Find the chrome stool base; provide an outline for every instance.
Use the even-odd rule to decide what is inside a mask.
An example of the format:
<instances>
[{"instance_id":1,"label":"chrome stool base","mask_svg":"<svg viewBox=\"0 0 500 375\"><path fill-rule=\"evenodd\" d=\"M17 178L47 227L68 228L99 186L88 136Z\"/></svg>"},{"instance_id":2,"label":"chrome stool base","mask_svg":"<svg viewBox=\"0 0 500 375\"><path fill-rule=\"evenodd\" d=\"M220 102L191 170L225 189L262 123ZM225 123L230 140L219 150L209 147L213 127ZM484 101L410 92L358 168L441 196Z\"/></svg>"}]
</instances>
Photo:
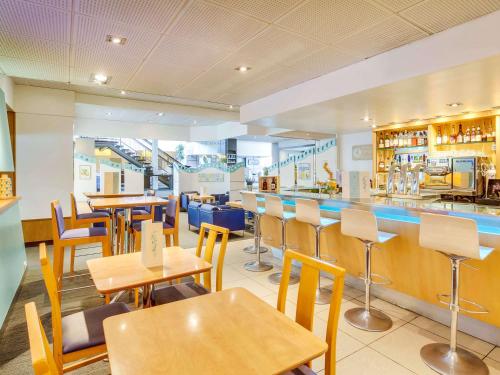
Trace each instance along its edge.
<instances>
[{"instance_id":1,"label":"chrome stool base","mask_svg":"<svg viewBox=\"0 0 500 375\"><path fill-rule=\"evenodd\" d=\"M245 263L244 268L249 271L256 272L262 272L267 271L272 269L274 267L270 264L265 262L257 261L253 261Z\"/></svg>"},{"instance_id":2,"label":"chrome stool base","mask_svg":"<svg viewBox=\"0 0 500 375\"><path fill-rule=\"evenodd\" d=\"M440 374L447 375L489 375L489 370L485 363L476 355L466 350L457 347L455 352L452 351L449 344L439 343L432 343L422 347L420 353L422 360L433 370Z\"/></svg>"},{"instance_id":3,"label":"chrome stool base","mask_svg":"<svg viewBox=\"0 0 500 375\"><path fill-rule=\"evenodd\" d=\"M315 303L319 305L323 305L330 304L331 302L332 294L332 290L328 288L322 287L320 287L316 289L316 296Z\"/></svg>"},{"instance_id":4,"label":"chrome stool base","mask_svg":"<svg viewBox=\"0 0 500 375\"><path fill-rule=\"evenodd\" d=\"M279 285L281 282L282 277L282 273L281 272L277 272L268 276L268 281L273 284ZM300 279L299 276L297 276L293 274L291 274L289 278L289 285L297 284L298 283Z\"/></svg>"},{"instance_id":5,"label":"chrome stool base","mask_svg":"<svg viewBox=\"0 0 500 375\"><path fill-rule=\"evenodd\" d=\"M368 310L363 307L351 309L345 312L344 316L347 322L353 326L359 329L372 332L382 332L390 329L393 323L390 317L384 313L378 310L374 309L370 309Z\"/></svg>"},{"instance_id":6,"label":"chrome stool base","mask_svg":"<svg viewBox=\"0 0 500 375\"><path fill-rule=\"evenodd\" d=\"M246 253L251 254L256 254L257 252L254 245L251 245L246 247L242 250ZM260 248L260 253L264 253L270 250L269 249L269 248L262 246Z\"/></svg>"}]
</instances>

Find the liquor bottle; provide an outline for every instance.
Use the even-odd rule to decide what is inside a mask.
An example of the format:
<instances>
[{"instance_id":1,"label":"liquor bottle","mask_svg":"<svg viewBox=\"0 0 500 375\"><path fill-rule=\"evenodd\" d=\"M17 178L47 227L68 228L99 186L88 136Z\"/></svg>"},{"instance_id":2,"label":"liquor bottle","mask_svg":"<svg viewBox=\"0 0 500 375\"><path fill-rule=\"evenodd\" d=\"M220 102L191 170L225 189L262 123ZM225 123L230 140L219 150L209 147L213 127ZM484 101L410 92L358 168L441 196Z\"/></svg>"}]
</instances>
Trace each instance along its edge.
<instances>
[{"instance_id":1,"label":"liquor bottle","mask_svg":"<svg viewBox=\"0 0 500 375\"><path fill-rule=\"evenodd\" d=\"M474 127L474 125L471 130L470 137L470 142L476 142L476 131Z\"/></svg>"},{"instance_id":2,"label":"liquor bottle","mask_svg":"<svg viewBox=\"0 0 500 375\"><path fill-rule=\"evenodd\" d=\"M455 144L456 142L456 136L455 129L454 125L452 125L452 129L450 135L450 144Z\"/></svg>"},{"instance_id":3,"label":"liquor bottle","mask_svg":"<svg viewBox=\"0 0 500 375\"><path fill-rule=\"evenodd\" d=\"M380 171L384 171L385 169L385 164L384 160L381 159L379 162L378 166L378 170Z\"/></svg>"},{"instance_id":4,"label":"liquor bottle","mask_svg":"<svg viewBox=\"0 0 500 375\"><path fill-rule=\"evenodd\" d=\"M462 124L459 124L459 129L456 140L456 143L463 143L464 141L464 135L462 129Z\"/></svg>"},{"instance_id":5,"label":"liquor bottle","mask_svg":"<svg viewBox=\"0 0 500 375\"><path fill-rule=\"evenodd\" d=\"M390 140L389 135L387 132L386 136L383 146L383 147L388 148L390 148Z\"/></svg>"},{"instance_id":6,"label":"liquor bottle","mask_svg":"<svg viewBox=\"0 0 500 375\"><path fill-rule=\"evenodd\" d=\"M399 132L397 138L398 138L398 142L397 146L400 147L404 146L403 145L403 139L402 132Z\"/></svg>"},{"instance_id":7,"label":"liquor bottle","mask_svg":"<svg viewBox=\"0 0 500 375\"><path fill-rule=\"evenodd\" d=\"M481 140L482 142L486 142L487 140L487 135L488 135L486 127L484 127L484 128L481 135Z\"/></svg>"},{"instance_id":8,"label":"liquor bottle","mask_svg":"<svg viewBox=\"0 0 500 375\"><path fill-rule=\"evenodd\" d=\"M448 144L449 142L448 133L447 135L446 129L447 128L443 129L442 138L442 144Z\"/></svg>"},{"instance_id":9,"label":"liquor bottle","mask_svg":"<svg viewBox=\"0 0 500 375\"><path fill-rule=\"evenodd\" d=\"M470 141L470 130L471 129L467 128L465 133L463 137L463 142L465 143L469 143Z\"/></svg>"},{"instance_id":10,"label":"liquor bottle","mask_svg":"<svg viewBox=\"0 0 500 375\"><path fill-rule=\"evenodd\" d=\"M264 178L262 184L262 189L263 191L267 191L268 189L267 178Z\"/></svg>"},{"instance_id":11,"label":"liquor bottle","mask_svg":"<svg viewBox=\"0 0 500 375\"><path fill-rule=\"evenodd\" d=\"M380 135L379 140L379 142L378 147L380 148L384 148L384 139L383 135Z\"/></svg>"},{"instance_id":12,"label":"liquor bottle","mask_svg":"<svg viewBox=\"0 0 500 375\"><path fill-rule=\"evenodd\" d=\"M271 181L271 190L274 191L276 190L276 181L274 177L273 177Z\"/></svg>"},{"instance_id":13,"label":"liquor bottle","mask_svg":"<svg viewBox=\"0 0 500 375\"><path fill-rule=\"evenodd\" d=\"M437 137L436 139L436 143L437 145L441 145L442 144L442 140L441 129L442 128L438 127Z\"/></svg>"},{"instance_id":14,"label":"liquor bottle","mask_svg":"<svg viewBox=\"0 0 500 375\"><path fill-rule=\"evenodd\" d=\"M491 123L490 123L487 130L487 141L489 142L493 141L493 137L494 133L492 129Z\"/></svg>"},{"instance_id":15,"label":"liquor bottle","mask_svg":"<svg viewBox=\"0 0 500 375\"><path fill-rule=\"evenodd\" d=\"M477 142L481 142L482 140L481 127L480 129L479 123L476 129L476 137L475 141Z\"/></svg>"},{"instance_id":16,"label":"liquor bottle","mask_svg":"<svg viewBox=\"0 0 500 375\"><path fill-rule=\"evenodd\" d=\"M425 147L428 143L428 139L427 132L425 129L423 132L423 144Z\"/></svg>"}]
</instances>

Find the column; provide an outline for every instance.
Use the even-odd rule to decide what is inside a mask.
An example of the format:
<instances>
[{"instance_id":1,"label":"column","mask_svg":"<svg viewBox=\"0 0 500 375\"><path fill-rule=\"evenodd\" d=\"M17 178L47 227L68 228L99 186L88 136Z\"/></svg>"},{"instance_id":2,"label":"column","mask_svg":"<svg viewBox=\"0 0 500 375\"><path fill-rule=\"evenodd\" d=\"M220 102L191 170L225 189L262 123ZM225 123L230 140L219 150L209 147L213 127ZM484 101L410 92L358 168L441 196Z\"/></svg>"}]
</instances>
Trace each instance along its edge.
<instances>
[{"instance_id":1,"label":"column","mask_svg":"<svg viewBox=\"0 0 500 375\"><path fill-rule=\"evenodd\" d=\"M152 183L152 187L155 191L158 190L158 172L159 174L158 165L159 159L158 144L158 140L153 138L152 143L152 166L153 172Z\"/></svg>"}]
</instances>

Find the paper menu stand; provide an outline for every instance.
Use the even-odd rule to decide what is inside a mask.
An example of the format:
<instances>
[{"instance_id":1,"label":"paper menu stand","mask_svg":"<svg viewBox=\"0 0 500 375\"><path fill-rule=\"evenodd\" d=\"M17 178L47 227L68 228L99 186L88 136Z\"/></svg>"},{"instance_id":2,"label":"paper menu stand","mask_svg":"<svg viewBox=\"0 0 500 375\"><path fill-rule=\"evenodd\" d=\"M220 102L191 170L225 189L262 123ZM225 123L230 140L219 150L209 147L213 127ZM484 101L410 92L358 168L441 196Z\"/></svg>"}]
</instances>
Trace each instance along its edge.
<instances>
[{"instance_id":1,"label":"paper menu stand","mask_svg":"<svg viewBox=\"0 0 500 375\"><path fill-rule=\"evenodd\" d=\"M163 265L163 227L161 222L152 222L152 220L146 220L141 222L141 258L142 264L146 267L155 267Z\"/></svg>"},{"instance_id":2,"label":"paper menu stand","mask_svg":"<svg viewBox=\"0 0 500 375\"><path fill-rule=\"evenodd\" d=\"M370 198L370 173L362 171L342 171L342 198Z\"/></svg>"}]
</instances>

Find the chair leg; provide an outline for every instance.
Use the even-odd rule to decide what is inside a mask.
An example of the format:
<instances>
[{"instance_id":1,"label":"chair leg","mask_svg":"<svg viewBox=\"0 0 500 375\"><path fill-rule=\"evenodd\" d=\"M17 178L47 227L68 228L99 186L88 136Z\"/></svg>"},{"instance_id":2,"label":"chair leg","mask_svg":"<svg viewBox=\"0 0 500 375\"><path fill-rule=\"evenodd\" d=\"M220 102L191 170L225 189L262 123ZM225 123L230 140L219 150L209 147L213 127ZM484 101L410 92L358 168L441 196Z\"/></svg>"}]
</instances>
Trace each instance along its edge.
<instances>
[{"instance_id":1,"label":"chair leg","mask_svg":"<svg viewBox=\"0 0 500 375\"><path fill-rule=\"evenodd\" d=\"M120 248L119 253L122 254L125 252L124 245L126 232L125 234L125 218L120 216L119 217L119 227L118 229L120 237Z\"/></svg>"},{"instance_id":2,"label":"chair leg","mask_svg":"<svg viewBox=\"0 0 500 375\"><path fill-rule=\"evenodd\" d=\"M75 258L76 248L75 246L71 246L70 261L70 273L73 274L74 272L74 264Z\"/></svg>"},{"instance_id":3,"label":"chair leg","mask_svg":"<svg viewBox=\"0 0 500 375\"><path fill-rule=\"evenodd\" d=\"M139 306L139 288L135 288L134 291L135 296L134 297L134 303L136 308L140 307Z\"/></svg>"},{"instance_id":4,"label":"chair leg","mask_svg":"<svg viewBox=\"0 0 500 375\"><path fill-rule=\"evenodd\" d=\"M110 303L110 294L105 294L105 303L108 304Z\"/></svg>"},{"instance_id":5,"label":"chair leg","mask_svg":"<svg viewBox=\"0 0 500 375\"><path fill-rule=\"evenodd\" d=\"M179 246L179 235L178 231L175 231L173 234L173 240L174 246Z\"/></svg>"},{"instance_id":6,"label":"chair leg","mask_svg":"<svg viewBox=\"0 0 500 375\"><path fill-rule=\"evenodd\" d=\"M110 242L109 239L102 241L102 256L105 257L110 256L112 255L110 246Z\"/></svg>"},{"instance_id":7,"label":"chair leg","mask_svg":"<svg viewBox=\"0 0 500 375\"><path fill-rule=\"evenodd\" d=\"M171 245L171 243L170 234L166 234L165 237L166 247L170 247Z\"/></svg>"},{"instance_id":8,"label":"chair leg","mask_svg":"<svg viewBox=\"0 0 500 375\"><path fill-rule=\"evenodd\" d=\"M54 272L56 277L57 289L58 292L61 293L62 285L63 270L64 256L64 247L62 247L54 245L53 252L53 262Z\"/></svg>"}]
</instances>

